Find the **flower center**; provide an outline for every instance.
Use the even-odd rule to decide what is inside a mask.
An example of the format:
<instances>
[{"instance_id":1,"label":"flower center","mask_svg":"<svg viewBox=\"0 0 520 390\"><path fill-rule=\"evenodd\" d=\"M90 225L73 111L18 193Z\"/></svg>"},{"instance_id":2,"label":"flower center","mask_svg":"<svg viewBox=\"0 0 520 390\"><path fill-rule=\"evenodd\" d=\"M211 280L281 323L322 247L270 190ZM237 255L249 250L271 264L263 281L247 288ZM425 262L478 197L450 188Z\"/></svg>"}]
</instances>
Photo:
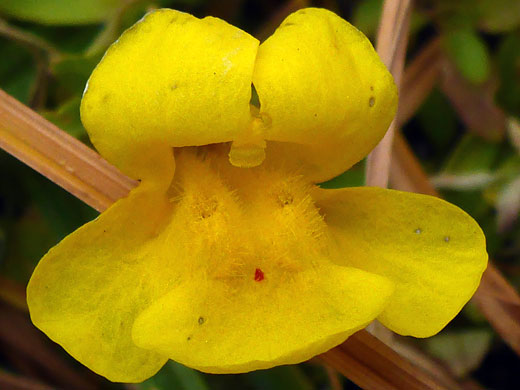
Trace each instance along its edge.
<instances>
[{"instance_id":1,"label":"flower center","mask_svg":"<svg viewBox=\"0 0 520 390\"><path fill-rule=\"evenodd\" d=\"M193 262L188 267L204 269L209 278L222 281L234 287L241 283L261 282L257 286L272 285L294 277L295 273L313 266L314 259L324 253L330 245L326 244L325 224L310 195L311 184L304 181L300 175L264 165L248 169L238 168L232 165L226 157L226 145L213 145L205 147L175 149L176 173L170 192L175 214L172 219L177 225L171 227L172 235L186 241L185 246Z\"/></svg>"}]
</instances>

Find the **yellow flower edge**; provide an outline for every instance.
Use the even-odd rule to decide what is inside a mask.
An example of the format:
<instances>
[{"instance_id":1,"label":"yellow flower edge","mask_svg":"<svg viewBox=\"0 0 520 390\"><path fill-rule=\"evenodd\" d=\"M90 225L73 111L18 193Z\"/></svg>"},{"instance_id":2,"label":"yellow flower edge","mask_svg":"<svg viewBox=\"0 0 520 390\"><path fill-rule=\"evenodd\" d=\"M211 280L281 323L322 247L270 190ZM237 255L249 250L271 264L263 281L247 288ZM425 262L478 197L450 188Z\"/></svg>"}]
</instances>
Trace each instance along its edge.
<instances>
[{"instance_id":1,"label":"yellow flower edge","mask_svg":"<svg viewBox=\"0 0 520 390\"><path fill-rule=\"evenodd\" d=\"M176 152L177 171L175 180L167 191L145 181L126 198L117 202L97 219L74 232L48 253L39 263L28 286L28 300L32 321L73 356L95 371L114 381L138 382L150 376L170 358L194 368L213 373L234 373L304 361L339 344L351 334L364 327L381 313L394 288L387 278L357 269L334 264L330 257L337 256L334 246L330 245L323 220L308 194L308 185L298 176L269 171L261 167L246 170L230 167L224 151L206 150L201 157L193 149Z\"/></svg>"},{"instance_id":2,"label":"yellow flower edge","mask_svg":"<svg viewBox=\"0 0 520 390\"><path fill-rule=\"evenodd\" d=\"M384 311L378 317L379 321L396 333L418 337L429 337L440 331L462 308L474 293L486 268L488 259L484 234L476 222L458 207L435 197L378 188L361 187L336 190L315 189L313 195L317 206L323 214L330 233L343 252L348 254L339 263L384 276L395 282L396 289Z\"/></svg>"},{"instance_id":3,"label":"yellow flower edge","mask_svg":"<svg viewBox=\"0 0 520 390\"><path fill-rule=\"evenodd\" d=\"M437 332L460 311L477 287L487 259L483 234L475 221L453 205L432 197L372 188L322 190L312 184L341 172L363 157L381 138L394 115L397 97L394 82L365 36L330 11L310 8L291 14L264 44L215 17L201 19L169 9L152 12L128 31L111 47L90 78L81 106L82 119L99 153L142 183L126 197L60 242L39 263L27 287L28 304L33 323L87 367L115 382L139 382L153 375L169 358L210 373L237 373L304 361L337 345L376 318L398 333L424 338ZM252 82L258 94L261 107L250 106Z\"/></svg>"},{"instance_id":4,"label":"yellow flower edge","mask_svg":"<svg viewBox=\"0 0 520 390\"><path fill-rule=\"evenodd\" d=\"M397 91L392 78L368 40L362 33L330 11L310 8L298 11L288 17L270 38L261 44L253 37L221 20L210 17L199 19L181 12L163 9L152 12L126 32L108 51L91 76L81 104L81 116L92 142L102 155L132 177L142 179L155 175L149 168L168 164L149 162L168 158L170 147L194 146L233 141L237 149L260 153L265 147L266 163L275 162L298 170L314 182L320 182L338 175L365 156L381 139L394 116L397 104ZM252 84L257 90L260 103L260 112L252 112L250 104Z\"/></svg>"}]
</instances>

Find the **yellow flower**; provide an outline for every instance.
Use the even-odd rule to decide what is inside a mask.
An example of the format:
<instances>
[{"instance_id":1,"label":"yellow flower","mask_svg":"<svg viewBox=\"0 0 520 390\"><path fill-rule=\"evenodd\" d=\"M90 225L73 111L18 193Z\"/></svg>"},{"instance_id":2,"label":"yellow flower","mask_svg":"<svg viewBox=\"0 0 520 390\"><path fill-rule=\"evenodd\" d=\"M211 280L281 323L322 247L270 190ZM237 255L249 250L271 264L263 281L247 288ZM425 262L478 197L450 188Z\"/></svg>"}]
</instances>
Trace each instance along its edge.
<instances>
[{"instance_id":1,"label":"yellow flower","mask_svg":"<svg viewBox=\"0 0 520 390\"><path fill-rule=\"evenodd\" d=\"M82 120L100 154L142 183L98 218L68 236L41 260L28 286L28 302L33 322L83 364L113 381L138 382L151 376L169 359L211 373L234 373L300 362L335 346L376 318L399 334L425 337L435 334L453 318L476 290L487 260L484 238L478 225L460 209L441 200L420 195L373 188L321 189L314 185L344 171L365 156L383 136L395 112L397 95L393 80L364 35L336 15L321 9L305 9L292 14L262 45L252 36L216 18L199 19L173 10L155 10L126 32L109 50L90 78L81 106ZM250 103L253 84L259 97L259 108Z\"/></svg>"}]
</instances>

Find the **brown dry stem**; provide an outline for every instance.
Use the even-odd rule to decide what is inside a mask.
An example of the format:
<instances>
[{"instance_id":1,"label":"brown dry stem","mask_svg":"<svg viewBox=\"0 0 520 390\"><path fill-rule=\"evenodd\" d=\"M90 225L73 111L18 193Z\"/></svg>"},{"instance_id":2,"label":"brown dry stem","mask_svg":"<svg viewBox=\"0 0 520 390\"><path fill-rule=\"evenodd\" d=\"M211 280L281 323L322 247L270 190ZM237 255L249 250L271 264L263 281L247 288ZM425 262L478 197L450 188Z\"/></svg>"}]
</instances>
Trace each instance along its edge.
<instances>
[{"instance_id":1,"label":"brown dry stem","mask_svg":"<svg viewBox=\"0 0 520 390\"><path fill-rule=\"evenodd\" d=\"M72 369L54 350L50 342L43 337L42 333L35 328L30 322L26 313L21 312L12 307L0 302L0 343L5 349L14 351L32 365L41 368L45 372L46 378L63 388L72 389L85 390L96 389L96 380L88 379L81 374ZM10 389L10 387L2 387L0 382L0 389Z\"/></svg>"},{"instance_id":2,"label":"brown dry stem","mask_svg":"<svg viewBox=\"0 0 520 390\"><path fill-rule=\"evenodd\" d=\"M377 50L381 58L392 74L396 84L399 88L403 71L407 44L412 4L412 0L385 0L383 7L383 11L378 32L377 41ZM386 188L388 183L393 137L395 130L395 118L384 137L369 155L367 159L366 170L366 184L369 186L376 186Z\"/></svg>"},{"instance_id":3,"label":"brown dry stem","mask_svg":"<svg viewBox=\"0 0 520 390\"><path fill-rule=\"evenodd\" d=\"M365 389L397 390L408 389L406 390L446 389L448 388L434 380L400 355L366 331L362 330L350 337L347 341L324 354L320 355L322 359L358 385Z\"/></svg>"},{"instance_id":4,"label":"brown dry stem","mask_svg":"<svg viewBox=\"0 0 520 390\"><path fill-rule=\"evenodd\" d=\"M123 175L116 169L95 152L4 92L0 89L0 147L30 166L95 209L101 211L105 209L116 200L128 194L129 190L135 186L136 182Z\"/></svg>"}]
</instances>

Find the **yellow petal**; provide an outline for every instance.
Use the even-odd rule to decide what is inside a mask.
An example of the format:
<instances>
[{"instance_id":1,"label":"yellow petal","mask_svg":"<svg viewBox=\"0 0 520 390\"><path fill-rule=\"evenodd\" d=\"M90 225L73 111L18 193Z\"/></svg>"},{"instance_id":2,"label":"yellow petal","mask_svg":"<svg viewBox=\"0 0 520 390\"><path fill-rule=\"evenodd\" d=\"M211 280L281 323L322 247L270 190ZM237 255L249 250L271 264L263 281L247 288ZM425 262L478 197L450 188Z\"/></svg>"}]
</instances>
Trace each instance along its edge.
<instances>
[{"instance_id":1,"label":"yellow petal","mask_svg":"<svg viewBox=\"0 0 520 390\"><path fill-rule=\"evenodd\" d=\"M321 265L290 276L274 267L264 269L264 280L256 281L254 272L245 280L235 280L233 289L224 281L215 281L194 277L183 282L179 287L160 299L138 317L133 330L134 341L141 347L154 350L188 366L210 373L237 373L304 361L339 344L356 331L364 327L379 314L392 291L392 284L384 278L353 268L328 265ZM317 263L325 263L324 259L315 259Z\"/></svg>"},{"instance_id":2,"label":"yellow petal","mask_svg":"<svg viewBox=\"0 0 520 390\"><path fill-rule=\"evenodd\" d=\"M246 33L219 19L210 17L198 19L188 14L172 10L162 9L149 13L146 17L124 33L111 47L93 73L88 83L81 105L81 118L94 145L102 155L132 177L139 178L150 176L162 157L170 154L169 146L201 145L232 140L237 133L247 127L251 119L249 105L253 68L259 42Z\"/></svg>"},{"instance_id":3,"label":"yellow petal","mask_svg":"<svg viewBox=\"0 0 520 390\"><path fill-rule=\"evenodd\" d=\"M322 230L324 225L310 199L306 184L297 176L287 176L282 172L271 172L263 168L247 169L231 167L224 153L213 154L212 147L198 155L182 150L176 157L178 166L175 186L182 191L176 198L175 215L155 245L155 252L175 258L175 268L180 269L183 275L173 282L171 291L155 302L137 318L133 331L134 340L140 347L153 350L191 367L214 373L242 372L305 360L338 344L355 331L363 327L380 313L392 290L392 283L382 277L351 268L334 265L327 258L331 249Z\"/></svg>"},{"instance_id":4,"label":"yellow petal","mask_svg":"<svg viewBox=\"0 0 520 390\"><path fill-rule=\"evenodd\" d=\"M368 154L385 133L395 113L397 101L397 93L392 77L383 64L367 38L354 27L328 10L308 8L298 11L289 16L269 39L260 45L253 77L253 81L260 100L260 114L265 126L265 139L284 142L268 144L267 159L272 155L283 156L292 165L296 167L303 162L306 166L304 173L315 181L322 181L338 175Z\"/></svg>"},{"instance_id":5,"label":"yellow petal","mask_svg":"<svg viewBox=\"0 0 520 390\"><path fill-rule=\"evenodd\" d=\"M487 256L484 235L476 222L462 210L440 199L423 195L367 187L336 190L317 190L314 195L332 235L341 246L344 255L338 262L388 277L396 283L396 291L378 320L397 333L419 337L428 337L438 332L456 315L475 292L487 263Z\"/></svg>"},{"instance_id":6,"label":"yellow petal","mask_svg":"<svg viewBox=\"0 0 520 390\"><path fill-rule=\"evenodd\" d=\"M170 276L168 267L153 252L147 251L145 243L156 234L164 217L169 214L170 204L154 190L142 185L127 198L119 201L95 220L85 225L67 237L47 254L39 263L28 285L27 298L32 322L53 340L61 345L75 358L97 373L117 382L139 382L155 374L168 359L157 353L136 347L131 338L131 328L135 318L157 295L169 281L160 275Z\"/></svg>"}]
</instances>

